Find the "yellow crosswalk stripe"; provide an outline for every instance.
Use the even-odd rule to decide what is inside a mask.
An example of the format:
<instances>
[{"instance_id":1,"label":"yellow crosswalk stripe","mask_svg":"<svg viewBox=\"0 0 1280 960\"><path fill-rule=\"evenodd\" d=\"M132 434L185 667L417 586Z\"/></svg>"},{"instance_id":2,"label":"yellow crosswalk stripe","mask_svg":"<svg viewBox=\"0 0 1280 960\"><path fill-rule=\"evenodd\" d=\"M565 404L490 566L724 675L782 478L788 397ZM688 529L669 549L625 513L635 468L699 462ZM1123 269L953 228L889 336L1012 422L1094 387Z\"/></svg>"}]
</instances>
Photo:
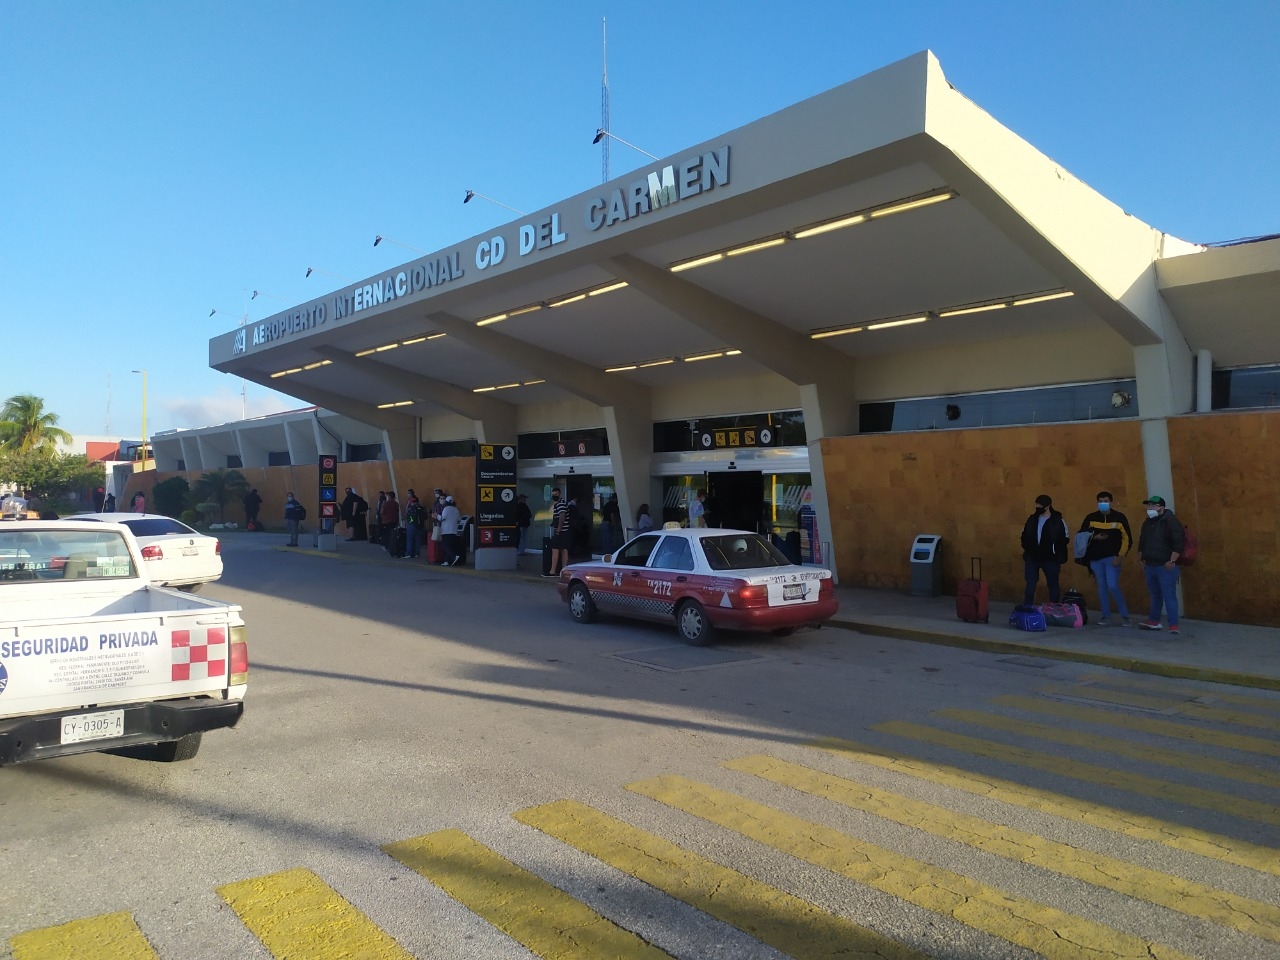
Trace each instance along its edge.
<instances>
[{"instance_id":1,"label":"yellow crosswalk stripe","mask_svg":"<svg viewBox=\"0 0 1280 960\"><path fill-rule=\"evenodd\" d=\"M1067 687L1047 687L1037 691L1043 694L1074 697L1093 701L1152 710L1165 710L1178 708L1178 715L1188 719L1229 724L1259 729L1280 731L1280 719L1257 715L1232 708L1220 708L1174 697L1159 697L1129 692L1108 690L1097 686L1075 685Z\"/></svg>"},{"instance_id":2,"label":"yellow crosswalk stripe","mask_svg":"<svg viewBox=\"0 0 1280 960\"><path fill-rule=\"evenodd\" d=\"M1280 757L1280 743L1249 735L1231 733L1177 721L1151 718L1119 713L1102 708L1074 705L1028 696L1009 695L995 697L989 702L993 705L1039 713L1064 719L1123 727L1130 730L1145 732L1215 747Z\"/></svg>"},{"instance_id":3,"label":"yellow crosswalk stripe","mask_svg":"<svg viewBox=\"0 0 1280 960\"><path fill-rule=\"evenodd\" d=\"M744 932L798 960L921 960L925 955L883 935L828 912L783 891L718 864L576 801L565 800L516 812L516 819L572 846Z\"/></svg>"},{"instance_id":4,"label":"yellow crosswalk stripe","mask_svg":"<svg viewBox=\"0 0 1280 960\"><path fill-rule=\"evenodd\" d=\"M124 911L73 921L56 926L29 931L9 938L14 960L145 960L159 960L158 956L149 944L129 912Z\"/></svg>"},{"instance_id":5,"label":"yellow crosswalk stripe","mask_svg":"<svg viewBox=\"0 0 1280 960\"><path fill-rule=\"evenodd\" d=\"M1280 941L1280 907L1150 869L1097 852L1073 846L926 802L869 786L766 755L755 755L724 762L724 767L752 775L1008 859L1057 873L1269 940Z\"/></svg>"},{"instance_id":6,"label":"yellow crosswalk stripe","mask_svg":"<svg viewBox=\"0 0 1280 960\"><path fill-rule=\"evenodd\" d=\"M1129 758L1185 770L1198 774L1207 774L1280 789L1280 772L1206 756L1176 751L1091 733L1071 730L1004 716L969 710L945 709L934 712L934 716L995 730L1018 734L1065 745L1100 751Z\"/></svg>"},{"instance_id":7,"label":"yellow crosswalk stripe","mask_svg":"<svg viewBox=\"0 0 1280 960\"><path fill-rule=\"evenodd\" d=\"M603 956L620 960L670 960L670 955L590 909L586 905L457 830L445 830L383 846L384 851L449 894L454 899L545 960L589 960Z\"/></svg>"},{"instance_id":8,"label":"yellow crosswalk stripe","mask_svg":"<svg viewBox=\"0 0 1280 960\"><path fill-rule=\"evenodd\" d=\"M1003 892L953 872L912 859L828 828L681 776L661 776L627 786L631 790L698 817L737 832L764 845L1038 953L1050 960L1078 960L1082 957L1115 958L1183 958L1187 955L1140 937L1134 936L1037 902Z\"/></svg>"},{"instance_id":9,"label":"yellow crosswalk stripe","mask_svg":"<svg viewBox=\"0 0 1280 960\"><path fill-rule=\"evenodd\" d=\"M1262 712L1280 713L1280 699L1237 693L1223 692L1216 688L1211 691L1182 685L1162 678L1148 677L1132 674L1093 673L1080 676L1079 681L1107 686L1151 691L1184 698L1211 697L1216 701L1242 706Z\"/></svg>"},{"instance_id":10,"label":"yellow crosswalk stripe","mask_svg":"<svg viewBox=\"0 0 1280 960\"><path fill-rule=\"evenodd\" d=\"M1126 770L1118 770L945 731L909 722L891 721L872 727L878 732L931 743L961 752L1027 767L1080 781L1093 783L1145 796L1176 802L1206 810L1272 825L1280 825L1280 807L1201 788L1167 781Z\"/></svg>"},{"instance_id":11,"label":"yellow crosswalk stripe","mask_svg":"<svg viewBox=\"0 0 1280 960\"><path fill-rule=\"evenodd\" d=\"M864 764L1072 821L1083 823L1129 837L1150 841L1175 849L1280 877L1280 852L1268 847L1096 803L1083 801L998 778L975 774L958 768L904 755L899 749L891 751L838 738L825 738L811 742L809 746Z\"/></svg>"},{"instance_id":12,"label":"yellow crosswalk stripe","mask_svg":"<svg viewBox=\"0 0 1280 960\"><path fill-rule=\"evenodd\" d=\"M307 868L294 869L224 885L216 891L277 960L411 960L413 956Z\"/></svg>"}]
</instances>

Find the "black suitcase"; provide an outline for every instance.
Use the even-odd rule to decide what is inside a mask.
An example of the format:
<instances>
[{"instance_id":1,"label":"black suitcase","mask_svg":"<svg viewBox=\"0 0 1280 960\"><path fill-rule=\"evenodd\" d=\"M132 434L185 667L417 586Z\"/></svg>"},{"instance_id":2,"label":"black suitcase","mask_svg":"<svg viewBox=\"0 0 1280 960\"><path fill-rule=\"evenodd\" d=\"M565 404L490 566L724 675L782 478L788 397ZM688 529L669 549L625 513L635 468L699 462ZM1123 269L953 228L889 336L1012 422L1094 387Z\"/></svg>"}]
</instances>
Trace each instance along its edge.
<instances>
[{"instance_id":1,"label":"black suitcase","mask_svg":"<svg viewBox=\"0 0 1280 960\"><path fill-rule=\"evenodd\" d=\"M550 576L552 564L552 557L551 538L545 536L542 541L542 574L545 576Z\"/></svg>"},{"instance_id":2,"label":"black suitcase","mask_svg":"<svg viewBox=\"0 0 1280 960\"><path fill-rule=\"evenodd\" d=\"M392 530L387 538L388 550L391 556L397 558L404 557L406 552L407 538L407 530L403 527L397 527Z\"/></svg>"}]
</instances>

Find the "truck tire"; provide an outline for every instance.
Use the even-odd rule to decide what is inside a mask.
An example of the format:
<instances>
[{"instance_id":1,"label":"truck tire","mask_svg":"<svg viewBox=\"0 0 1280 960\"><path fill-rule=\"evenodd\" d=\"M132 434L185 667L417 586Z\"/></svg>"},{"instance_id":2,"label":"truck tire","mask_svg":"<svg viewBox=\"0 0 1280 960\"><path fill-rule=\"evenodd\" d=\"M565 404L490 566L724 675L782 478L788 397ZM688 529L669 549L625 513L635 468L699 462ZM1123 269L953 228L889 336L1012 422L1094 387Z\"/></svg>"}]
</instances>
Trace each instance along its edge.
<instances>
[{"instance_id":1,"label":"truck tire","mask_svg":"<svg viewBox=\"0 0 1280 960\"><path fill-rule=\"evenodd\" d=\"M202 733L197 732L187 735L176 740L155 744L152 748L154 752L154 759L161 762L179 762L192 759L197 755L202 741Z\"/></svg>"},{"instance_id":2,"label":"truck tire","mask_svg":"<svg viewBox=\"0 0 1280 960\"><path fill-rule=\"evenodd\" d=\"M198 593L204 584L201 581L196 583L188 584L178 586L177 589L184 592L194 593Z\"/></svg>"}]
</instances>

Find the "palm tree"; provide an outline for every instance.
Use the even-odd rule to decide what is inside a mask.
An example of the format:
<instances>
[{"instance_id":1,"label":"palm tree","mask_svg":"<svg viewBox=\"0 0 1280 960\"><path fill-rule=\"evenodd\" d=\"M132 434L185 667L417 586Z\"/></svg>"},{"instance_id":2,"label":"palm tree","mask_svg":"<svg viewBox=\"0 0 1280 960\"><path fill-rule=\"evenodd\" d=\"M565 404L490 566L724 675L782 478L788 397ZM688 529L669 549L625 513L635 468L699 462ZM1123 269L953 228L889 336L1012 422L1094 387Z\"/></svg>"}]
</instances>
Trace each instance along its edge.
<instances>
[{"instance_id":1,"label":"palm tree","mask_svg":"<svg viewBox=\"0 0 1280 960\"><path fill-rule=\"evenodd\" d=\"M57 426L59 418L56 414L44 412L44 400L32 394L21 394L8 398L0 412L0 448L21 453L32 452L53 454L58 442L71 443L73 438L69 433Z\"/></svg>"},{"instance_id":2,"label":"palm tree","mask_svg":"<svg viewBox=\"0 0 1280 960\"><path fill-rule=\"evenodd\" d=\"M248 482L241 472L235 469L218 469L202 474L195 484L193 494L198 503L213 503L219 506L220 522L225 522L225 508L227 504L244 496L248 489Z\"/></svg>"}]
</instances>

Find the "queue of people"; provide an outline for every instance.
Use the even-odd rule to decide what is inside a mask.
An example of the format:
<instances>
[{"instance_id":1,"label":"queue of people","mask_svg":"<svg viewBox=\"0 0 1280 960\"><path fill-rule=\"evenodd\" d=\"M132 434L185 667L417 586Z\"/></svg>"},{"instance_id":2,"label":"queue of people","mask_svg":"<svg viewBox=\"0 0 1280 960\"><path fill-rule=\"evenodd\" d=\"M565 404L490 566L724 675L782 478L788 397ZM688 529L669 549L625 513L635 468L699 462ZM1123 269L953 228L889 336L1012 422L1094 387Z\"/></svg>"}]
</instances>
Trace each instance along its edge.
<instances>
[{"instance_id":1,"label":"queue of people","mask_svg":"<svg viewBox=\"0 0 1280 960\"><path fill-rule=\"evenodd\" d=\"M1034 510L1024 523L1021 538L1025 579L1024 604L1031 605L1042 573L1052 604L1061 601L1060 576L1062 565L1072 558L1088 568L1098 588L1101 627L1113 624L1112 609L1123 627L1131 626L1130 611L1120 585L1120 569L1136 543L1127 516L1116 507L1111 492L1103 490L1096 495L1096 509L1085 516L1077 532L1073 536L1062 514L1054 509L1052 498L1045 493L1036 498ZM1137 558L1150 599L1148 616L1137 624L1141 630L1155 631L1166 629L1171 636L1181 635L1177 590L1187 538L1185 528L1160 496L1151 494L1142 502L1146 515L1137 538Z\"/></svg>"}]
</instances>

